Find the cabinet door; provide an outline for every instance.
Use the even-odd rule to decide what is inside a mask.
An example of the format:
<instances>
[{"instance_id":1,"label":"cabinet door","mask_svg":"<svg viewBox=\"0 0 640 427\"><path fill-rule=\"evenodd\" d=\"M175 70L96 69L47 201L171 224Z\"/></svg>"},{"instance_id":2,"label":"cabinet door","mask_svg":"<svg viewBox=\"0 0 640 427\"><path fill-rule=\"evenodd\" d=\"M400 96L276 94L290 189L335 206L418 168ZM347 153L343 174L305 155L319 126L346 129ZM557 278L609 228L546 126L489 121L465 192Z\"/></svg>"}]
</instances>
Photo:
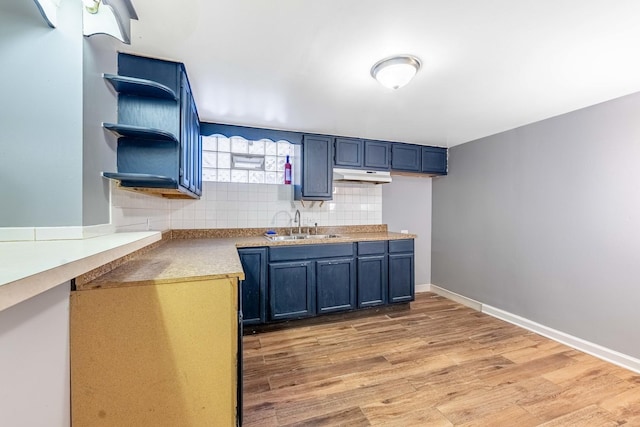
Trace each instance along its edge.
<instances>
[{"instance_id":1,"label":"cabinet door","mask_svg":"<svg viewBox=\"0 0 640 427\"><path fill-rule=\"evenodd\" d=\"M193 143L192 126L193 108L191 102L192 97L190 88L184 73L182 73L181 91L180 98L180 120L181 124L180 129L180 185L185 188L193 191L195 188L192 182L194 166L193 165Z\"/></svg>"},{"instance_id":2,"label":"cabinet door","mask_svg":"<svg viewBox=\"0 0 640 427\"><path fill-rule=\"evenodd\" d=\"M200 196L202 193L202 139L200 133L200 126L199 121L197 113L194 118L193 128L194 146L194 169L193 173L194 189L194 193Z\"/></svg>"},{"instance_id":3,"label":"cabinet door","mask_svg":"<svg viewBox=\"0 0 640 427\"><path fill-rule=\"evenodd\" d=\"M389 269L389 303L405 302L414 300L415 291L414 274L414 255L412 251L411 253L390 253L388 257Z\"/></svg>"},{"instance_id":4,"label":"cabinet door","mask_svg":"<svg viewBox=\"0 0 640 427\"><path fill-rule=\"evenodd\" d=\"M305 135L302 144L303 169L302 174L302 198L310 200L331 200L332 196L332 145L331 137Z\"/></svg>"},{"instance_id":5,"label":"cabinet door","mask_svg":"<svg viewBox=\"0 0 640 427\"><path fill-rule=\"evenodd\" d=\"M363 141L359 139L339 138L335 138L334 147L335 156L334 157L334 165L340 167L344 167L361 168L363 165L363 158L364 148Z\"/></svg>"},{"instance_id":6,"label":"cabinet door","mask_svg":"<svg viewBox=\"0 0 640 427\"><path fill-rule=\"evenodd\" d=\"M245 275L245 280L241 281L242 297L242 304L243 324L247 325L264 323L266 320L266 286L267 266L266 262L267 252L267 248L257 248L255 249L239 249L238 251Z\"/></svg>"},{"instance_id":7,"label":"cabinet door","mask_svg":"<svg viewBox=\"0 0 640 427\"><path fill-rule=\"evenodd\" d=\"M364 167L367 168L379 170L390 170L390 145L388 142L376 141L364 141Z\"/></svg>"},{"instance_id":8,"label":"cabinet door","mask_svg":"<svg viewBox=\"0 0 640 427\"><path fill-rule=\"evenodd\" d=\"M400 170L414 172L420 172L421 168L421 146L408 144L395 143L391 145L392 151L392 160L391 169L396 170Z\"/></svg>"},{"instance_id":9,"label":"cabinet door","mask_svg":"<svg viewBox=\"0 0 640 427\"><path fill-rule=\"evenodd\" d=\"M422 147L422 159L421 172L434 174L445 175L447 174L447 148L431 147Z\"/></svg>"},{"instance_id":10,"label":"cabinet door","mask_svg":"<svg viewBox=\"0 0 640 427\"><path fill-rule=\"evenodd\" d=\"M316 267L317 306L319 313L324 313L338 311L350 310L356 308L355 275L355 263L353 258L342 258L344 259L317 260Z\"/></svg>"},{"instance_id":11,"label":"cabinet door","mask_svg":"<svg viewBox=\"0 0 640 427\"><path fill-rule=\"evenodd\" d=\"M269 316L270 320L286 319L307 317L315 314L315 304L314 261L305 261L303 262L295 262L273 263L269 264L269 307L270 311Z\"/></svg>"},{"instance_id":12,"label":"cabinet door","mask_svg":"<svg viewBox=\"0 0 640 427\"><path fill-rule=\"evenodd\" d=\"M359 308L387 304L388 285L387 260L387 255L377 255L375 256L358 257L358 261L357 300Z\"/></svg>"}]
</instances>

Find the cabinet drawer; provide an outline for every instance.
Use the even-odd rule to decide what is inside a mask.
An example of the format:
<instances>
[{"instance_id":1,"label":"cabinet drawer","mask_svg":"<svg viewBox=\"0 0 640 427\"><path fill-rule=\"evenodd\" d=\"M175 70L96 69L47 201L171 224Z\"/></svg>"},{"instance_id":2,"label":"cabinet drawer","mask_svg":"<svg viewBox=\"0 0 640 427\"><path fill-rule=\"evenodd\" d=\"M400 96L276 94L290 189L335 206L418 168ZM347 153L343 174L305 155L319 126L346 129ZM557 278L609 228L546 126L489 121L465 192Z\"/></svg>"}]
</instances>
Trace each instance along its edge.
<instances>
[{"instance_id":1,"label":"cabinet drawer","mask_svg":"<svg viewBox=\"0 0 640 427\"><path fill-rule=\"evenodd\" d=\"M414 251L414 239L402 239L398 240L389 240L389 253L410 252Z\"/></svg>"},{"instance_id":2,"label":"cabinet drawer","mask_svg":"<svg viewBox=\"0 0 640 427\"><path fill-rule=\"evenodd\" d=\"M386 249L387 241L370 241L368 242L358 242L357 247L358 256L380 254L386 253Z\"/></svg>"},{"instance_id":3,"label":"cabinet drawer","mask_svg":"<svg viewBox=\"0 0 640 427\"><path fill-rule=\"evenodd\" d=\"M334 257L352 257L354 254L354 245L351 243L343 244L330 244L308 245L297 245L277 247L270 248L269 253L269 261L307 260L312 259Z\"/></svg>"}]
</instances>

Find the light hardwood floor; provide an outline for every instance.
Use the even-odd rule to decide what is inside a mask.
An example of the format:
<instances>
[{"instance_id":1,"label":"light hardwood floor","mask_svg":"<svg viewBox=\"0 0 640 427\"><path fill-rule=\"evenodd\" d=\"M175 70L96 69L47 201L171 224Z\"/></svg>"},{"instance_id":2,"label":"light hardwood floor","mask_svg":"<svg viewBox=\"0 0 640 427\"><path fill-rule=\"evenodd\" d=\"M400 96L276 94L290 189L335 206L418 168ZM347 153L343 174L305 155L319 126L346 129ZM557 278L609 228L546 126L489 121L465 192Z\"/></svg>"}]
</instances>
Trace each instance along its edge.
<instances>
[{"instance_id":1,"label":"light hardwood floor","mask_svg":"<svg viewBox=\"0 0 640 427\"><path fill-rule=\"evenodd\" d=\"M640 426L640 375L608 363L431 293L421 293L411 305L411 309L322 324L298 326L244 337L244 426L250 426L466 426Z\"/></svg>"}]
</instances>

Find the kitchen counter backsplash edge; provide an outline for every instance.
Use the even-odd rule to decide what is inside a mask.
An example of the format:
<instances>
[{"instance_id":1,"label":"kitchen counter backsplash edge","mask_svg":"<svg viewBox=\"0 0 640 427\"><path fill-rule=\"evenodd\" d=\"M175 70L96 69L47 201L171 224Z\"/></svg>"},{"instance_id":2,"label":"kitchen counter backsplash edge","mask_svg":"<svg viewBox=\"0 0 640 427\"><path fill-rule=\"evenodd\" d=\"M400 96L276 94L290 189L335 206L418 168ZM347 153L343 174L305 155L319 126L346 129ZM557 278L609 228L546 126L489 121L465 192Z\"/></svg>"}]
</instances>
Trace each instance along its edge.
<instances>
[{"instance_id":1,"label":"kitchen counter backsplash edge","mask_svg":"<svg viewBox=\"0 0 640 427\"><path fill-rule=\"evenodd\" d=\"M114 270L132 260L161 246L171 239L171 230L162 232L162 239L150 245L144 247L125 256L103 265L93 270L87 272L75 278L75 286L80 287Z\"/></svg>"},{"instance_id":2,"label":"kitchen counter backsplash edge","mask_svg":"<svg viewBox=\"0 0 640 427\"><path fill-rule=\"evenodd\" d=\"M227 245L230 243L235 247L277 246L286 245L337 243L350 241L365 240L411 239L417 235L388 232L386 223L377 225L365 225L318 227L318 234L341 234L343 238L332 239L323 241L311 240L283 241L273 242L268 241L262 237L267 230L266 228L199 229L178 229L163 231L161 240L130 254L88 272L76 278L75 282L78 289L91 288L89 284L135 259L142 257L172 241L207 239L220 239L220 243ZM278 234L288 235L290 228L271 228Z\"/></svg>"},{"instance_id":3,"label":"kitchen counter backsplash edge","mask_svg":"<svg viewBox=\"0 0 640 427\"><path fill-rule=\"evenodd\" d=\"M288 227L280 228L239 228L217 229L175 229L171 230L171 239L187 239L218 238L251 237L263 236L267 230L273 230L279 235L289 235L291 229ZM318 234L342 234L365 233L386 233L388 230L386 224L376 224L374 225L327 226L318 226ZM310 234L315 234L315 227L309 227ZM307 232L307 226L302 227L303 232ZM297 227L293 227L293 231L296 232Z\"/></svg>"}]
</instances>

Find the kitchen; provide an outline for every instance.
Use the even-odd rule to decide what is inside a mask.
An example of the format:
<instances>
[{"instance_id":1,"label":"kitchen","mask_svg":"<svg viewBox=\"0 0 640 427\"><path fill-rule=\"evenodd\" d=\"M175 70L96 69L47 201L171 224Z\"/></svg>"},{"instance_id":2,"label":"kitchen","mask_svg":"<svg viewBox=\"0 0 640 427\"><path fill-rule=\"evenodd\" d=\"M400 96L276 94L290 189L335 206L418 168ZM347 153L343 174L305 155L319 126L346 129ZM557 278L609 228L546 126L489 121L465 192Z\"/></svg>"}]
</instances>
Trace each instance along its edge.
<instances>
[{"instance_id":1,"label":"kitchen","mask_svg":"<svg viewBox=\"0 0 640 427\"><path fill-rule=\"evenodd\" d=\"M206 118L229 118L225 121L270 128L303 129L341 135L377 138L450 147L448 177L429 179L399 176L373 195L371 222L380 219L396 232L405 229L416 234L416 285L434 285L484 304L484 309L512 320L529 319L528 327L546 325L557 339L568 333L574 345L586 340L590 351L637 370L638 350L633 325L637 324L635 289L637 242L637 172L632 162L637 156L634 95L468 144L455 145L454 137L464 140L469 136L452 134L450 144L438 135L416 139L409 134L412 123L398 114L380 120L380 128L398 129L395 134L375 133L358 107L342 113L341 132L315 124L322 115L298 117L292 111L286 119L277 108L269 112L274 121L292 126L268 126L270 119L243 122L238 101L244 96L219 85L203 88L204 97L216 99L222 110L208 112ZM12 66L7 69L2 92L11 103L3 107L3 129L6 133L2 148L3 194L3 233L23 233L27 227L55 236L59 227L70 227L74 233L98 233L120 225L131 230L136 220L141 218L139 230L147 230L147 218L187 229L209 211L208 188L224 195L225 184L205 183L205 209L195 208L202 202L181 202L178 209L162 199L114 192L98 172L114 169L116 139L101 128L101 122L116 122L116 97L103 82L102 73L116 73L116 50L129 50L107 36L77 37L76 22L82 12L62 1L59 27L53 31L44 25L32 2L14 2L15 10L2 10L3 55ZM500 128L484 128L478 138L638 91L638 70L625 40L634 40L632 27L627 25L636 7L630 3L601 10L594 4L587 9L575 2L565 2L563 11L581 9L585 22L602 18L602 30L587 37L579 47L597 49L571 73L563 51L543 55L531 40L531 57L541 55L554 71L561 62L561 82L572 80L582 97L569 106L552 97L539 99L534 91L525 93L531 107L547 104L555 107L527 123L514 118ZM58 336L63 343L50 343L25 354L41 354L42 379L61 370L45 366L65 366L64 327L50 333L38 332L35 336ZM136 5L140 19L133 27L134 45L136 25L158 26L162 19L142 18L160 12L141 2ZM58 322L62 322L67 289L59 286L43 296L56 300ZM353 211L354 191L336 203L350 204L335 221L364 221ZM516 91L502 99L499 92L489 89L486 104L506 104L500 115L511 118L507 101ZM601 89L594 62L612 67L608 69L610 93ZM389 95L418 96L401 90L377 95L380 99L405 112ZM270 80L274 93L261 92L277 106L279 93L291 91ZM144 42L172 46L180 43L161 33L157 40ZM260 15L243 9L230 12L229 19ZM530 3L519 13L548 17ZM229 83L231 72L221 65L211 75L222 74ZM619 29L608 39L605 21ZM133 220L125 224L109 220L120 215ZM366 74L366 91L378 84ZM43 324L16 336L32 336ZM176 24L185 23L185 14L175 14ZM159 46L144 53L158 57ZM187 63L191 78L198 66ZM141 215L132 217L122 212L127 209ZM228 52L229 61L241 53ZM265 48L254 54L269 56ZM302 34L305 22L296 21ZM342 85L327 91L345 91ZM605 46L621 46L619 52ZM3 393L21 394L4 388ZM29 309L40 314L40 306ZM50 306L35 299L30 302ZM42 323L54 327L50 319Z\"/></svg>"}]
</instances>

